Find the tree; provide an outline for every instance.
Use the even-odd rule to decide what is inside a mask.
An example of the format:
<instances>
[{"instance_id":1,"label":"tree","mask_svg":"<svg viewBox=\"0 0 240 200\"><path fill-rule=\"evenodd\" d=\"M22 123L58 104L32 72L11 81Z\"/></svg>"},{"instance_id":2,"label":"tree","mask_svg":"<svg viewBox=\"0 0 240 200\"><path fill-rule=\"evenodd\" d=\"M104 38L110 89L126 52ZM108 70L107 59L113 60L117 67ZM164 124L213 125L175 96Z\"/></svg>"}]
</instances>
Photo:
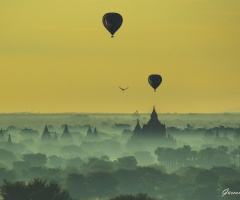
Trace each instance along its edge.
<instances>
[{"instance_id":1,"label":"tree","mask_svg":"<svg viewBox=\"0 0 240 200\"><path fill-rule=\"evenodd\" d=\"M30 194L32 200L69 200L71 199L68 192L66 190L62 190L60 186L56 183L55 182L51 182L47 184L45 179L34 179L33 181L28 184L28 190Z\"/></svg>"},{"instance_id":2,"label":"tree","mask_svg":"<svg viewBox=\"0 0 240 200\"><path fill-rule=\"evenodd\" d=\"M216 185L217 187L219 177L218 176L217 174L209 170L203 170L199 171L199 173L196 178L196 182L200 185L206 185L210 183Z\"/></svg>"},{"instance_id":3,"label":"tree","mask_svg":"<svg viewBox=\"0 0 240 200\"><path fill-rule=\"evenodd\" d=\"M209 147L204 149L203 149L199 151L198 156L198 163L200 166L207 167L211 167L215 165L215 159L216 153L216 149Z\"/></svg>"},{"instance_id":4,"label":"tree","mask_svg":"<svg viewBox=\"0 0 240 200\"><path fill-rule=\"evenodd\" d=\"M187 161L190 160L191 156L191 147L189 145L185 145L181 148L178 148L177 150L178 154L178 158L179 157L181 161L178 162L182 163L182 166L185 166Z\"/></svg>"},{"instance_id":5,"label":"tree","mask_svg":"<svg viewBox=\"0 0 240 200\"><path fill-rule=\"evenodd\" d=\"M95 171L100 172L100 171L103 172L108 172L113 170L114 166L112 161L108 161L105 157L102 157L101 159L93 157L92 157L90 158L89 158L87 163L83 162L84 163L80 166L81 170L82 173L86 173L97 172Z\"/></svg>"},{"instance_id":6,"label":"tree","mask_svg":"<svg viewBox=\"0 0 240 200\"><path fill-rule=\"evenodd\" d=\"M139 193L140 194L132 195L119 195L110 199L111 200L154 200L153 198L148 196L147 194Z\"/></svg>"},{"instance_id":7,"label":"tree","mask_svg":"<svg viewBox=\"0 0 240 200\"><path fill-rule=\"evenodd\" d=\"M72 158L67 161L67 166L80 167L83 163L82 159L78 158L80 157L74 157L76 158Z\"/></svg>"},{"instance_id":8,"label":"tree","mask_svg":"<svg viewBox=\"0 0 240 200\"><path fill-rule=\"evenodd\" d=\"M191 152L191 148L189 145L185 145L182 147L177 149L169 148L158 147L155 151L154 153L158 156L157 160L169 170L167 171L172 171L176 169L176 168L177 163L179 167L182 167L186 165L191 165L194 160L195 163L196 156L196 152L192 151Z\"/></svg>"},{"instance_id":9,"label":"tree","mask_svg":"<svg viewBox=\"0 0 240 200\"><path fill-rule=\"evenodd\" d=\"M166 162L166 152L164 147L159 147L153 152L158 156L157 160L158 160L160 164L165 166Z\"/></svg>"},{"instance_id":10,"label":"tree","mask_svg":"<svg viewBox=\"0 0 240 200\"><path fill-rule=\"evenodd\" d=\"M16 158L14 154L10 151L4 149L0 149L0 161L12 161L16 160Z\"/></svg>"},{"instance_id":11,"label":"tree","mask_svg":"<svg viewBox=\"0 0 240 200\"><path fill-rule=\"evenodd\" d=\"M69 174L67 180L67 186L70 192L74 198L78 198L80 199L89 197L87 195L87 186L84 175L79 174Z\"/></svg>"},{"instance_id":12,"label":"tree","mask_svg":"<svg viewBox=\"0 0 240 200\"><path fill-rule=\"evenodd\" d=\"M2 190L0 191L1 195L3 198L3 200L30 200L30 194L27 187L24 182L16 181L18 182L10 182L4 179L3 184L0 188Z\"/></svg>"},{"instance_id":13,"label":"tree","mask_svg":"<svg viewBox=\"0 0 240 200\"><path fill-rule=\"evenodd\" d=\"M133 156L128 156L126 157L118 158L118 164L119 168L126 169L131 169L129 170L134 169L137 167L137 162L135 157Z\"/></svg>"},{"instance_id":14,"label":"tree","mask_svg":"<svg viewBox=\"0 0 240 200\"><path fill-rule=\"evenodd\" d=\"M143 192L138 188L141 187L142 182L141 178L137 172L136 170L118 169L120 170L118 170L114 172L114 176L119 180L119 184L118 186L120 193L129 194L135 194L141 192Z\"/></svg>"},{"instance_id":15,"label":"tree","mask_svg":"<svg viewBox=\"0 0 240 200\"><path fill-rule=\"evenodd\" d=\"M147 151L137 151L133 153L135 154L134 155L137 160L138 164L143 165L148 165L153 164L155 163L155 159L151 154L151 152Z\"/></svg>"},{"instance_id":16,"label":"tree","mask_svg":"<svg viewBox=\"0 0 240 200\"><path fill-rule=\"evenodd\" d=\"M3 200L55 200L72 200L67 190L63 190L58 183L53 182L47 183L48 182L44 179L35 178L35 179L27 184L24 183L19 181L15 182L10 182L6 180L4 180L4 184L0 187Z\"/></svg>"},{"instance_id":17,"label":"tree","mask_svg":"<svg viewBox=\"0 0 240 200\"><path fill-rule=\"evenodd\" d=\"M23 157L23 161L27 163L31 166L34 167L38 166L42 166L46 165L47 161L47 159L45 154L38 153L36 154L24 154Z\"/></svg>"},{"instance_id":18,"label":"tree","mask_svg":"<svg viewBox=\"0 0 240 200\"><path fill-rule=\"evenodd\" d=\"M214 200L220 199L217 197L219 196L217 192L216 186L212 184L207 184L209 185L202 185L197 188L191 197L191 199L198 200L207 200L205 199Z\"/></svg>"},{"instance_id":19,"label":"tree","mask_svg":"<svg viewBox=\"0 0 240 200\"><path fill-rule=\"evenodd\" d=\"M198 186L195 191L192 197L193 199L200 200L210 199L214 200L217 199L217 192L218 182L219 178L217 174L212 171L208 170L200 170L198 175L196 177L196 182Z\"/></svg>"},{"instance_id":20,"label":"tree","mask_svg":"<svg viewBox=\"0 0 240 200\"><path fill-rule=\"evenodd\" d=\"M210 170L212 171L218 175L219 177L219 179L229 179L233 178L232 179L236 177L240 177L240 171L237 170L233 168L227 167L214 167Z\"/></svg>"},{"instance_id":21,"label":"tree","mask_svg":"<svg viewBox=\"0 0 240 200\"><path fill-rule=\"evenodd\" d=\"M89 187L88 190L89 194L93 197L105 198L116 194L117 192L117 188L118 182L116 178L110 173L104 172L93 172L95 173L91 173L86 176L86 181Z\"/></svg>"},{"instance_id":22,"label":"tree","mask_svg":"<svg viewBox=\"0 0 240 200\"><path fill-rule=\"evenodd\" d=\"M0 168L0 185L2 185L4 179L12 180L16 179L17 173L15 170L9 170L5 168Z\"/></svg>"},{"instance_id":23,"label":"tree","mask_svg":"<svg viewBox=\"0 0 240 200\"><path fill-rule=\"evenodd\" d=\"M238 166L240 166L240 146L237 146L239 147L235 149L231 152L231 156L232 154L234 161L234 165L236 162L236 157L238 157Z\"/></svg>"},{"instance_id":24,"label":"tree","mask_svg":"<svg viewBox=\"0 0 240 200\"><path fill-rule=\"evenodd\" d=\"M234 137L235 140L239 141L240 137L240 128L237 128L233 137Z\"/></svg>"},{"instance_id":25,"label":"tree","mask_svg":"<svg viewBox=\"0 0 240 200\"><path fill-rule=\"evenodd\" d=\"M55 156L57 155L51 155L53 156L49 156L48 159L48 165L51 167L56 168L60 168L64 166L66 161L61 157Z\"/></svg>"}]
</instances>

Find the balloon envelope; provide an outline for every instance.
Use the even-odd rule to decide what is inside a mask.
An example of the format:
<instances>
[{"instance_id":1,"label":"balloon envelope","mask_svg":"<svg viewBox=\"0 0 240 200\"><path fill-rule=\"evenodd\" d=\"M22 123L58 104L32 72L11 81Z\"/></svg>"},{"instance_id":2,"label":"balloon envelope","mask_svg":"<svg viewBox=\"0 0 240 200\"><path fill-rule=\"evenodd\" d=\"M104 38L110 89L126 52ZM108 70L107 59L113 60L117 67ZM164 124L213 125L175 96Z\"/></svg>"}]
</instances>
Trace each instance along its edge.
<instances>
[{"instance_id":1,"label":"balloon envelope","mask_svg":"<svg viewBox=\"0 0 240 200\"><path fill-rule=\"evenodd\" d=\"M162 77L160 75L156 74L153 74L149 76L148 79L149 84L151 85L154 90L155 92L157 88L161 83L162 81Z\"/></svg>"},{"instance_id":2,"label":"balloon envelope","mask_svg":"<svg viewBox=\"0 0 240 200\"><path fill-rule=\"evenodd\" d=\"M112 35L113 38L114 33L121 27L123 20L122 16L120 14L116 13L106 13L103 17L102 21L104 26L105 26L105 27Z\"/></svg>"}]
</instances>

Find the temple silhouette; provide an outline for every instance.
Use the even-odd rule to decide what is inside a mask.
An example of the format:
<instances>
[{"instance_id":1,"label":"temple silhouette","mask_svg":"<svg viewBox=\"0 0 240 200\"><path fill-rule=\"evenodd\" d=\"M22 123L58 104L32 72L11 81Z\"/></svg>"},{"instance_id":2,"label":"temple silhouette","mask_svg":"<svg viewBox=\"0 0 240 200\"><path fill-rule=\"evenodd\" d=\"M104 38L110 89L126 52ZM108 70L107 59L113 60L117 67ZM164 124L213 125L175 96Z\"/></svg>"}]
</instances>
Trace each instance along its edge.
<instances>
[{"instance_id":1,"label":"temple silhouette","mask_svg":"<svg viewBox=\"0 0 240 200\"><path fill-rule=\"evenodd\" d=\"M154 105L150 120L146 123L148 124L144 124L142 128L141 127L138 119L134 130L133 131L133 137L157 137L166 138L166 128L165 124L161 123L158 118L158 116L155 109L155 107Z\"/></svg>"},{"instance_id":2,"label":"temple silhouette","mask_svg":"<svg viewBox=\"0 0 240 200\"><path fill-rule=\"evenodd\" d=\"M133 131L133 133L131 139L132 142L142 140L148 140L152 142L157 143L160 145L165 146L169 146L173 147L177 145L176 141L171 135L166 133L166 128L165 124L160 121L159 122L157 111L156 113L155 106L154 105L151 115L150 120L145 124L144 124L141 129L140 123L138 118L137 123Z\"/></svg>"},{"instance_id":3,"label":"temple silhouette","mask_svg":"<svg viewBox=\"0 0 240 200\"><path fill-rule=\"evenodd\" d=\"M89 124L89 127L87 131L87 136L92 136L92 130Z\"/></svg>"},{"instance_id":4,"label":"temple silhouette","mask_svg":"<svg viewBox=\"0 0 240 200\"><path fill-rule=\"evenodd\" d=\"M51 141L52 138L47 126L46 124L43 132L41 138L42 141Z\"/></svg>"},{"instance_id":5,"label":"temple silhouette","mask_svg":"<svg viewBox=\"0 0 240 200\"><path fill-rule=\"evenodd\" d=\"M10 134L9 133L8 142L7 140L7 145L12 145L12 142Z\"/></svg>"},{"instance_id":6,"label":"temple silhouette","mask_svg":"<svg viewBox=\"0 0 240 200\"><path fill-rule=\"evenodd\" d=\"M0 139L3 139L4 138L4 134L2 128L0 130Z\"/></svg>"},{"instance_id":7,"label":"temple silhouette","mask_svg":"<svg viewBox=\"0 0 240 200\"><path fill-rule=\"evenodd\" d=\"M96 128L95 126L94 131L92 131L91 126L90 128L90 124L89 127L87 131L87 137L98 137L98 132Z\"/></svg>"},{"instance_id":8,"label":"temple silhouette","mask_svg":"<svg viewBox=\"0 0 240 200\"><path fill-rule=\"evenodd\" d=\"M72 141L72 136L69 131L68 128L67 123L64 127L63 134L62 132L61 138L62 140L71 141Z\"/></svg>"}]
</instances>

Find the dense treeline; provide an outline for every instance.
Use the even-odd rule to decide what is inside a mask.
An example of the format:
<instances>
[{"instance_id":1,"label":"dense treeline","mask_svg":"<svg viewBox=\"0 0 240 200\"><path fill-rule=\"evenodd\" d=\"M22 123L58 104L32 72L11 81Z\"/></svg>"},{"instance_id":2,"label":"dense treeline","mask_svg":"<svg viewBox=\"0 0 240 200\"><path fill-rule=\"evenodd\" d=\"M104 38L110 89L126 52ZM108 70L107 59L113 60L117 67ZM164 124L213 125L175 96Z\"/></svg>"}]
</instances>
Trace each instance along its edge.
<instances>
[{"instance_id":1,"label":"dense treeline","mask_svg":"<svg viewBox=\"0 0 240 200\"><path fill-rule=\"evenodd\" d=\"M120 169L109 172L99 171L85 174L77 173L69 173L63 170L59 170L58 173L48 173L48 179L56 179L56 174L59 182L68 190L63 189L55 182L51 181L47 184L45 179L34 179L27 184L22 181L10 181L4 180L1 187L1 194L4 200L21 200L21 198L17 198L18 195L25 197L23 200L30 199L37 199L66 200L70 199L69 192L73 199L89 199L98 198L103 199L110 198L118 200L121 197L115 198L114 197L122 194L123 199L130 200L131 195L142 193L148 194L152 198L164 200L193 200L191 199L202 200L210 199L213 200L220 200L224 195L226 199L237 199L238 195L223 194L227 189L231 188L231 191L240 192L240 170L235 168L227 167L214 167L210 169L206 169L193 167L186 167L179 169L176 173L170 174L164 173L162 170L155 167L138 167L134 169Z\"/></svg>"},{"instance_id":2,"label":"dense treeline","mask_svg":"<svg viewBox=\"0 0 240 200\"><path fill-rule=\"evenodd\" d=\"M229 152L227 146L221 145L216 148L209 147L202 149L198 151L192 150L190 146L188 145L184 145L183 147L175 149L171 148L158 147L155 151L156 156L157 155L159 163L160 163L168 169L168 171L174 171L179 168L181 167L188 166L195 166L207 168L210 168L214 166L229 166L231 165L236 166L240 166L240 146L237 148Z\"/></svg>"},{"instance_id":3,"label":"dense treeline","mask_svg":"<svg viewBox=\"0 0 240 200\"><path fill-rule=\"evenodd\" d=\"M191 149L188 145L178 149L158 148L155 152L158 157L159 163L152 166L141 167L137 165L136 157L132 156L128 156L112 161L106 156L99 158L89 158L87 162L79 158L75 158L65 161L68 163L65 168L53 168L48 166L50 158L43 154L24 154L21 161L14 161L12 169L0 168L0 173L1 185L6 185L13 181L22 180L17 184L23 187L28 187L23 183L38 177L52 181L56 181L63 186L68 189L72 197L76 199L107 198L113 197L120 194L132 194L145 193L154 198L161 199L182 199L186 200L195 199L219 199L223 190L228 188L235 189L235 191L240 191L235 185L239 183L240 171L236 165L228 166L197 166L193 166L191 156ZM162 156L162 151L170 151L172 155L176 152L180 152L179 157L181 167L172 173L167 173L166 168L158 164L169 166L170 159L165 159L172 157L166 154L164 159ZM224 147L220 147L213 152L217 152L216 157L220 151L223 151ZM205 155L209 156L208 149L204 149ZM197 153L202 156L201 150ZM181 157L181 154L189 156ZM55 161L60 158L55 157Z\"/></svg>"},{"instance_id":4,"label":"dense treeline","mask_svg":"<svg viewBox=\"0 0 240 200\"><path fill-rule=\"evenodd\" d=\"M55 182L51 182L47 183L48 182L44 179L40 179L36 178L32 181L31 181L27 184L22 181L10 182L7 180L3 180L3 184L0 188L0 192L4 200L72 200L68 191L61 188L59 184Z\"/></svg>"},{"instance_id":5,"label":"dense treeline","mask_svg":"<svg viewBox=\"0 0 240 200\"><path fill-rule=\"evenodd\" d=\"M5 149L0 149L0 184L5 187L11 183L16 183L19 187L28 188L28 183L33 183L36 177L52 182L53 181L58 183L68 190L73 199L113 198L122 194L126 199L133 195L140 193L148 194L151 198L168 200L213 199L219 200L224 190L230 189L236 191L240 191L238 187L240 180L240 173L239 169L240 163L240 146L233 148L229 151L227 146L221 145L217 147L209 147L198 150L193 150L188 144L178 148L162 147L157 147L153 153L156 159L155 164L139 165L137 160L145 159L151 156L151 152L144 151L135 153L136 157L132 155L120 157L115 160L110 159L107 155L99 157L88 157L88 159L83 159L79 157L69 157L53 155L48 155L41 153L33 153L17 154L14 144ZM63 146L64 150L72 152L79 150L77 146ZM226 194L224 199L235 198L236 196ZM3 191L2 196L5 200L9 200L4 197ZM12 191L11 187L6 191Z\"/></svg>"},{"instance_id":6,"label":"dense treeline","mask_svg":"<svg viewBox=\"0 0 240 200\"><path fill-rule=\"evenodd\" d=\"M70 158L59 155L48 155L41 153L33 153L19 154L8 149L0 149L0 168L9 168L20 171L29 168L41 167L56 168L75 168L85 173L85 172L103 170L107 171L119 168L125 168L132 169L138 166L143 166L150 165L149 163L157 164L165 168L167 172L173 172L182 167L190 166L197 167L210 168L214 166L240 166L240 146L233 148L230 152L227 146L221 145L215 148L209 147L197 151L192 149L190 145L185 145L182 147L177 148L163 147L158 147L154 152L146 151L137 151L132 155L120 157L115 160L110 159L107 155L96 157L80 158L77 154L78 148L75 146L65 146L72 151L77 151ZM140 164L142 160L147 160L148 164Z\"/></svg>"}]
</instances>

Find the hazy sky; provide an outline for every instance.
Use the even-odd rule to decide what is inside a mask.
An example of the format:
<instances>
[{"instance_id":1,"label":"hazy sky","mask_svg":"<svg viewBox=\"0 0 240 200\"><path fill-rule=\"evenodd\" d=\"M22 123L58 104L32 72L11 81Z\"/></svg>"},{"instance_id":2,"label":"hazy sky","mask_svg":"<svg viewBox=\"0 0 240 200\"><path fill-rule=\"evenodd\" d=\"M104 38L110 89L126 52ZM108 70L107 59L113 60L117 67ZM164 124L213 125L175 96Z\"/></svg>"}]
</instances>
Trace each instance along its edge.
<instances>
[{"instance_id":1,"label":"hazy sky","mask_svg":"<svg viewBox=\"0 0 240 200\"><path fill-rule=\"evenodd\" d=\"M0 112L133 112L137 110L141 112L151 112L153 104L159 113L170 112L186 113L191 112L217 112L240 106L240 0L234 0L0 0L0 67L1 71L0 84ZM123 24L113 39L102 23L102 16L108 12L119 12L123 17ZM147 79L150 74L160 74L164 80L155 93L149 85ZM130 87L124 93L117 87Z\"/></svg>"}]
</instances>

